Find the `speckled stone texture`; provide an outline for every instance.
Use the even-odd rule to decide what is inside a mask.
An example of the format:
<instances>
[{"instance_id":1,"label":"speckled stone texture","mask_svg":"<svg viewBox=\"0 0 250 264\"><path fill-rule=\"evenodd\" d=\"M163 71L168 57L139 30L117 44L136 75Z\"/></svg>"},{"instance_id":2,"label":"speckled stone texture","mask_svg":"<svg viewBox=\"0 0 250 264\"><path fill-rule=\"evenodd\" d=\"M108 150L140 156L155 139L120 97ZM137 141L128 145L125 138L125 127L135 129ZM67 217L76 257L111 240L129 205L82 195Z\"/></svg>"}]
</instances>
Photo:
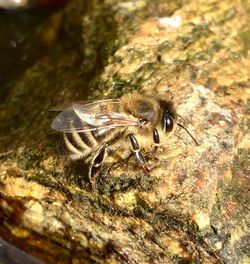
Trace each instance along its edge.
<instances>
[{"instance_id":1,"label":"speckled stone texture","mask_svg":"<svg viewBox=\"0 0 250 264\"><path fill-rule=\"evenodd\" d=\"M71 2L64 11L61 27L69 44L58 41L52 52L38 61L14 81L0 107L0 235L15 245L49 263L159 263L246 264L250 262L249 253L249 146L250 138L247 124L249 111L250 65L249 45L250 41L249 18L250 4L246 1L214 1L210 0L170 1L122 1L114 0L85 2L76 0ZM57 153L58 135L49 128L54 114L48 111L52 105L89 98L115 98L132 91L149 94L155 93L172 98L181 121L200 143L197 147L183 129L177 128L166 136L156 155L159 164L146 176L132 157L124 161L106 162L97 181L97 192L90 192L85 168L82 162L70 162ZM149 154L149 162L154 163L155 157Z\"/></svg>"}]
</instances>

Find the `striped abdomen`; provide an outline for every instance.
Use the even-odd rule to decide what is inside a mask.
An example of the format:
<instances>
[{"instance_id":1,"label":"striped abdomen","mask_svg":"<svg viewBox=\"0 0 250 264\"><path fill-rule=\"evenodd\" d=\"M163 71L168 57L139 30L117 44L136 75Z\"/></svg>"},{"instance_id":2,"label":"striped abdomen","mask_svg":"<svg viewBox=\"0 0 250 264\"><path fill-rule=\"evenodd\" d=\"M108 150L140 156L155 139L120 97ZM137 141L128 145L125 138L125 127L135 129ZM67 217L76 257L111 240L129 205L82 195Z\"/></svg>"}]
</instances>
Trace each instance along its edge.
<instances>
[{"instance_id":1,"label":"striped abdomen","mask_svg":"<svg viewBox=\"0 0 250 264\"><path fill-rule=\"evenodd\" d=\"M93 131L89 131L79 132L75 131L71 133L65 133L63 134L64 144L70 158L74 160L84 158L85 158L87 163L89 160L88 158L95 154L96 150L100 147L105 143L109 143L114 137L118 133L110 133L111 128L103 128L105 129L101 129Z\"/></svg>"}]
</instances>

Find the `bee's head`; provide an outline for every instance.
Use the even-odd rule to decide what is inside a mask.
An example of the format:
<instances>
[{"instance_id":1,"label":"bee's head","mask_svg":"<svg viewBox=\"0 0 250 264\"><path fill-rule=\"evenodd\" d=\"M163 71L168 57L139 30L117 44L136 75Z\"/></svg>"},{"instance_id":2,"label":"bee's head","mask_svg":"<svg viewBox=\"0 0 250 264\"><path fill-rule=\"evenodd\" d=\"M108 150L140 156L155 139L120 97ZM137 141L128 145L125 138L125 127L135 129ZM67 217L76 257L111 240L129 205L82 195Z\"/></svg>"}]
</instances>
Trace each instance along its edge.
<instances>
[{"instance_id":1,"label":"bee's head","mask_svg":"<svg viewBox=\"0 0 250 264\"><path fill-rule=\"evenodd\" d=\"M162 130L166 133L171 132L173 130L174 124L174 119L173 114L171 114L167 109L163 114L161 120L161 124Z\"/></svg>"},{"instance_id":2,"label":"bee's head","mask_svg":"<svg viewBox=\"0 0 250 264\"><path fill-rule=\"evenodd\" d=\"M176 116L172 102L166 101L160 101L161 109L162 107L161 123L161 127L164 132L167 133L172 131L174 127L174 124Z\"/></svg>"}]
</instances>

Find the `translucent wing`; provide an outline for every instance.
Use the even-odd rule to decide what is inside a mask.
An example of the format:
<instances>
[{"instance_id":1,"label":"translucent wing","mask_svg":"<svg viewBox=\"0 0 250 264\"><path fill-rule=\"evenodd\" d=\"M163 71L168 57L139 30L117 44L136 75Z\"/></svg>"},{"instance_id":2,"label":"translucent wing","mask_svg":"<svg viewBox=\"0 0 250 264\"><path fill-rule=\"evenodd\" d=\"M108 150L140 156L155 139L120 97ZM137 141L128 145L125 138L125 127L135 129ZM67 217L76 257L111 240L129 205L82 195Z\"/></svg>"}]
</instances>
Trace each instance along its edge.
<instances>
[{"instance_id":1,"label":"translucent wing","mask_svg":"<svg viewBox=\"0 0 250 264\"><path fill-rule=\"evenodd\" d=\"M105 99L103 100L90 100L76 101L72 103L66 103L58 105L55 106L50 108L50 111L60 111L60 112L65 110L65 109L70 107L74 104L79 104L88 106L89 105L101 103L116 102L120 102L120 100L118 99Z\"/></svg>"},{"instance_id":2,"label":"translucent wing","mask_svg":"<svg viewBox=\"0 0 250 264\"><path fill-rule=\"evenodd\" d=\"M52 128L57 131L62 132L70 133L76 131L80 132L89 131L104 131L104 129L109 129L117 127L130 126L138 126L140 121L136 118L120 111L120 101L116 99L112 100L105 100L97 101L87 104L74 103L69 107L63 111L53 120L52 124Z\"/></svg>"}]
</instances>

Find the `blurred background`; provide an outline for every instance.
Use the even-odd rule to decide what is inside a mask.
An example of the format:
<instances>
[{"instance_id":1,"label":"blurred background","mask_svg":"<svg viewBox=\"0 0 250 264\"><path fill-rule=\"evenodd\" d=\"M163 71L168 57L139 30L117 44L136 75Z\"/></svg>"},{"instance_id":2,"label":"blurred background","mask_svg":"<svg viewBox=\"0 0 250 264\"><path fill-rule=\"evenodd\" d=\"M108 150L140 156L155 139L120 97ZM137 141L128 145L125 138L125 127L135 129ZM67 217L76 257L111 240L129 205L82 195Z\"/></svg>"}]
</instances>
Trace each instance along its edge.
<instances>
[{"instance_id":1,"label":"blurred background","mask_svg":"<svg viewBox=\"0 0 250 264\"><path fill-rule=\"evenodd\" d=\"M68 1L69 0L0 0L0 63L0 103L5 97L9 87L16 78L30 66L47 53L48 53L55 40L59 37L60 31L61 14L60 11L64 8Z\"/></svg>"}]
</instances>

